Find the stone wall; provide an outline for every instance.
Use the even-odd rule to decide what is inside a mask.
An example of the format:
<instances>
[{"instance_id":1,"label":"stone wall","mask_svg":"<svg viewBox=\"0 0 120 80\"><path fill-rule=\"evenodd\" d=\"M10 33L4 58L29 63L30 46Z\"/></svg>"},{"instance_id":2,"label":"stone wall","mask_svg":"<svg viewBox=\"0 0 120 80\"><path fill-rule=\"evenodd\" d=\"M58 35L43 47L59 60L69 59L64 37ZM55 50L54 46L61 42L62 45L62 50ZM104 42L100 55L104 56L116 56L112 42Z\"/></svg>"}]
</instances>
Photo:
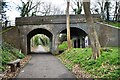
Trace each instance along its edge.
<instances>
[{"instance_id":1,"label":"stone wall","mask_svg":"<svg viewBox=\"0 0 120 80\"><path fill-rule=\"evenodd\" d=\"M20 40L19 31L17 27L12 27L14 28L6 29L7 30L3 31L2 36L2 40L8 43L18 49L20 49Z\"/></svg>"},{"instance_id":2,"label":"stone wall","mask_svg":"<svg viewBox=\"0 0 120 80\"><path fill-rule=\"evenodd\" d=\"M45 29L52 33L53 37L52 36L52 41L51 52L52 52L56 51L58 42L58 35L61 31L62 30L66 28L66 26L65 28L66 24L49 24L45 25L30 25L20 26L14 27L9 30L6 31L2 33L2 39L6 42L10 43L13 46L17 48L22 50L22 52L27 53L27 34L33 30L36 29L41 29L39 28ZM120 33L120 29L113 27L110 25L99 23L96 24L97 28L96 26L96 31L97 31L101 46L103 47L110 46L116 46L114 47L118 46L120 38L119 37ZM86 23L78 23L80 24L75 25L77 24L71 24L71 27L76 27L81 29L87 33L87 29L88 25L87 27Z\"/></svg>"},{"instance_id":3,"label":"stone wall","mask_svg":"<svg viewBox=\"0 0 120 80\"><path fill-rule=\"evenodd\" d=\"M110 47L114 46L112 47L117 47L119 43L120 39L119 40L120 30L119 28L116 28L110 25L101 23L97 23L99 24L99 30L100 34L99 38L101 45L101 46L105 47L106 46L112 46Z\"/></svg>"},{"instance_id":4,"label":"stone wall","mask_svg":"<svg viewBox=\"0 0 120 80\"><path fill-rule=\"evenodd\" d=\"M42 33L49 36L49 32L52 34L51 41L51 52L55 52L57 48L58 42L59 44L58 37L61 31L64 31L62 30L66 29L66 16L64 15L60 15L62 16L44 16L28 17L16 18L16 26L18 27L15 27L3 33L2 36L3 40L9 43L13 46L17 48L23 50L21 51L27 54L28 52L28 46L30 46L26 44L28 44L28 41L27 41L29 37L28 34L32 31L36 29L39 29L39 32L37 33ZM119 42L120 38L119 40L120 29L116 28L106 24L98 23L96 25L96 29L100 43L102 47L111 46L118 46ZM90 34L88 33L88 29L89 25L86 24L84 16L79 16L81 17L75 16L70 16L71 18L71 22L70 26L73 28L77 28L83 31L87 34ZM48 32L46 32L40 31L44 29L48 31ZM80 18L81 20L78 19ZM35 33L37 34L36 31Z\"/></svg>"}]
</instances>

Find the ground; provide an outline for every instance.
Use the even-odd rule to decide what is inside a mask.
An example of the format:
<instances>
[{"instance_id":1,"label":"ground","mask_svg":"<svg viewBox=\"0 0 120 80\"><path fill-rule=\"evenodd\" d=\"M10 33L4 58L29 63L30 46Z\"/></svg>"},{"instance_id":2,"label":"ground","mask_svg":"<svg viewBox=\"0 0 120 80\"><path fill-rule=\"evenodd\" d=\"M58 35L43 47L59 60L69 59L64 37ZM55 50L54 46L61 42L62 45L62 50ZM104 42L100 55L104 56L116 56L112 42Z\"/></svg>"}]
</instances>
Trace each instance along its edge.
<instances>
[{"instance_id":1,"label":"ground","mask_svg":"<svg viewBox=\"0 0 120 80\"><path fill-rule=\"evenodd\" d=\"M39 45L36 47L32 47L31 51L34 52L47 52L43 46Z\"/></svg>"},{"instance_id":2,"label":"ground","mask_svg":"<svg viewBox=\"0 0 120 80\"><path fill-rule=\"evenodd\" d=\"M51 54L31 54L32 56L32 58L23 70L21 70L20 74L16 77L18 78L75 78L75 76L69 71L68 70L56 57Z\"/></svg>"}]
</instances>

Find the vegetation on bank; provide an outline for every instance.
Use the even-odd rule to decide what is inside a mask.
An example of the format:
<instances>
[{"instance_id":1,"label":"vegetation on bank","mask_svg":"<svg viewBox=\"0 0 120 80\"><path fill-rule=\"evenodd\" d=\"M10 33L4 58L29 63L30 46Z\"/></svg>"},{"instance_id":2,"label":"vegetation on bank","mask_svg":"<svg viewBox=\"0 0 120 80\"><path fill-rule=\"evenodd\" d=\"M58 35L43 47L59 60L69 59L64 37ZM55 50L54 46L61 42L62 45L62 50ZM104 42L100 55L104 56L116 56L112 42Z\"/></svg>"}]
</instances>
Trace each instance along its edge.
<instances>
[{"instance_id":1,"label":"vegetation on bank","mask_svg":"<svg viewBox=\"0 0 120 80\"><path fill-rule=\"evenodd\" d=\"M63 41L62 43L58 45L58 49L59 51L63 51L68 49L68 42L67 41ZM71 46L73 42L73 41L72 39L71 42Z\"/></svg>"},{"instance_id":2,"label":"vegetation on bank","mask_svg":"<svg viewBox=\"0 0 120 80\"><path fill-rule=\"evenodd\" d=\"M62 43L58 45L58 50L60 51L67 50L68 46L68 45L67 41L63 41Z\"/></svg>"},{"instance_id":3,"label":"vegetation on bank","mask_svg":"<svg viewBox=\"0 0 120 80\"><path fill-rule=\"evenodd\" d=\"M106 23L115 27L120 28L120 22L109 22L111 21L107 22Z\"/></svg>"},{"instance_id":4,"label":"vegetation on bank","mask_svg":"<svg viewBox=\"0 0 120 80\"><path fill-rule=\"evenodd\" d=\"M6 65L8 62L16 60L17 58L22 59L26 56L22 53L20 53L22 52L17 49L4 42L0 45L0 59L1 63L0 67L0 71L4 71L6 69Z\"/></svg>"},{"instance_id":5,"label":"vegetation on bank","mask_svg":"<svg viewBox=\"0 0 120 80\"><path fill-rule=\"evenodd\" d=\"M75 64L79 64L80 65L79 67L87 72L92 76L90 77L101 78L106 78L110 77L108 78L113 77L111 78L116 77L114 78L120 77L119 75L120 73L120 60L119 62L120 57L118 55L118 48L112 47L111 46L110 50L103 50L102 55L101 53L100 57L95 60L92 57L92 49L90 48L83 48L85 49L79 48L72 48L71 50L67 50L63 52L63 53L58 56L58 57L66 66L69 70L73 70L72 69Z\"/></svg>"},{"instance_id":6,"label":"vegetation on bank","mask_svg":"<svg viewBox=\"0 0 120 80\"><path fill-rule=\"evenodd\" d=\"M15 26L12 26L1 30L0 33L0 35L10 30L15 28Z\"/></svg>"}]
</instances>

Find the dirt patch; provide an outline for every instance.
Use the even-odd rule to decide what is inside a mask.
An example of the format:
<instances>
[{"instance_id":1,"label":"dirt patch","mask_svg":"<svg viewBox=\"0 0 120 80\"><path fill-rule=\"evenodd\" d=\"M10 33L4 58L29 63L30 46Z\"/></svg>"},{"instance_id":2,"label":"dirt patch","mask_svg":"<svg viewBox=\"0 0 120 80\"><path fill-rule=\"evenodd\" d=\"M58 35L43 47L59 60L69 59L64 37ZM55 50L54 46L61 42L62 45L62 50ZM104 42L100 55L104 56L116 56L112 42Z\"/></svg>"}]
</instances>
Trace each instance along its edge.
<instances>
[{"instance_id":1,"label":"dirt patch","mask_svg":"<svg viewBox=\"0 0 120 80\"><path fill-rule=\"evenodd\" d=\"M81 69L79 64L75 64L72 69L72 71L76 76L78 78L91 78L90 74L86 73L85 71Z\"/></svg>"}]
</instances>

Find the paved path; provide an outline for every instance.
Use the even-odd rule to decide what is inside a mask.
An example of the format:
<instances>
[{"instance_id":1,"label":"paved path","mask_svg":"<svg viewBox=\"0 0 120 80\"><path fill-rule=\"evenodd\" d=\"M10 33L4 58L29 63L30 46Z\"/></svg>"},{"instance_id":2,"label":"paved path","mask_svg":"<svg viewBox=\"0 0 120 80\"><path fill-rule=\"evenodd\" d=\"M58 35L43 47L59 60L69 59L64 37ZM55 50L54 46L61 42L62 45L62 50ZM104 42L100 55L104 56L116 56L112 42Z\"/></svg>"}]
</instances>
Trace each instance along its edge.
<instances>
[{"instance_id":1,"label":"paved path","mask_svg":"<svg viewBox=\"0 0 120 80\"><path fill-rule=\"evenodd\" d=\"M47 52L42 45L38 45L36 48L32 48L32 52Z\"/></svg>"},{"instance_id":2,"label":"paved path","mask_svg":"<svg viewBox=\"0 0 120 80\"><path fill-rule=\"evenodd\" d=\"M75 78L75 77L72 73L68 71L66 67L54 56L51 54L30 54L32 55L32 59L30 61L27 65L27 66L23 68L23 69L17 77L18 78Z\"/></svg>"}]
</instances>

